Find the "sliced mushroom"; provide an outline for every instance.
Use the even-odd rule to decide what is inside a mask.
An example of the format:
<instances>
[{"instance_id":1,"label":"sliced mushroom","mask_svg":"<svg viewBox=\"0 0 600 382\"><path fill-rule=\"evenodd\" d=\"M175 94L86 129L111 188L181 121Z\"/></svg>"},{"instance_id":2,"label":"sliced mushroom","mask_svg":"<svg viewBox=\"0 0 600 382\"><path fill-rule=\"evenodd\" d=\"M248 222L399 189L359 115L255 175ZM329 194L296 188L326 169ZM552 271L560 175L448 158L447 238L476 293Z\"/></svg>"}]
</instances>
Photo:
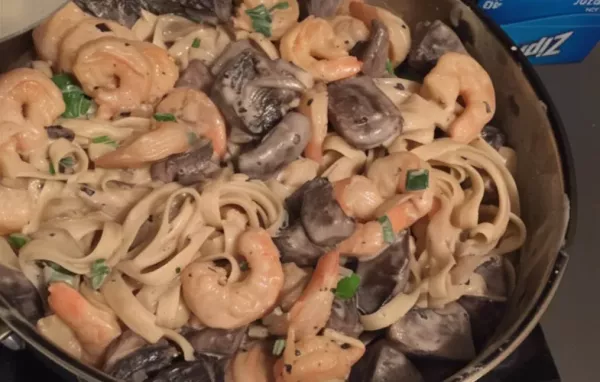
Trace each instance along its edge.
<instances>
[{"instance_id":1,"label":"sliced mushroom","mask_svg":"<svg viewBox=\"0 0 600 382\"><path fill-rule=\"evenodd\" d=\"M327 178L319 177L305 183L293 193L285 201L285 205L288 212L289 217L290 221L296 221L300 216L303 202L306 192L315 187L319 188L324 187L330 182Z\"/></svg>"},{"instance_id":2,"label":"sliced mushroom","mask_svg":"<svg viewBox=\"0 0 600 382\"><path fill-rule=\"evenodd\" d=\"M326 253L324 248L315 244L309 239L301 222L297 222L284 230L276 237L273 240L279 251L282 263L292 262L301 267L306 266L314 266L320 257Z\"/></svg>"},{"instance_id":3,"label":"sliced mushroom","mask_svg":"<svg viewBox=\"0 0 600 382\"><path fill-rule=\"evenodd\" d=\"M0 265L0 294L31 323L34 324L44 315L43 304L37 289L25 276L22 272Z\"/></svg>"},{"instance_id":4,"label":"sliced mushroom","mask_svg":"<svg viewBox=\"0 0 600 382\"><path fill-rule=\"evenodd\" d=\"M450 52L454 52L468 54L458 35L448 26L438 19L432 23L427 21L419 23L415 29L415 34L413 48L410 53L408 60L409 65L423 72L427 72L432 69L443 54Z\"/></svg>"},{"instance_id":5,"label":"sliced mushroom","mask_svg":"<svg viewBox=\"0 0 600 382\"><path fill-rule=\"evenodd\" d=\"M222 68L217 75L210 96L222 112L228 124L232 130L245 132L242 142L236 140L240 134L232 134L229 139L234 143L247 143L249 138L257 141L279 123L287 112L299 102L300 90L305 87L299 81L289 74L278 71L275 63L245 40L232 44L215 63L215 67L221 66ZM289 85L294 82L294 86Z\"/></svg>"},{"instance_id":6,"label":"sliced mushroom","mask_svg":"<svg viewBox=\"0 0 600 382\"><path fill-rule=\"evenodd\" d=\"M230 357L238 350L244 338L246 330L246 326L242 328L231 330L208 328L200 330L186 329L184 335L198 354L203 354L221 357Z\"/></svg>"},{"instance_id":7,"label":"sliced mushroom","mask_svg":"<svg viewBox=\"0 0 600 382\"><path fill-rule=\"evenodd\" d=\"M74 0L75 4L87 12L99 18L107 19L115 21L129 28L133 26L139 17L142 6L141 1L121 0L106 0L102 1L88 0Z\"/></svg>"},{"instance_id":8,"label":"sliced mushroom","mask_svg":"<svg viewBox=\"0 0 600 382\"><path fill-rule=\"evenodd\" d=\"M197 59L190 61L188 66L180 75L174 87L186 87L208 93L213 84L214 79L210 71L202 61Z\"/></svg>"},{"instance_id":9,"label":"sliced mushroom","mask_svg":"<svg viewBox=\"0 0 600 382\"><path fill-rule=\"evenodd\" d=\"M405 355L395 348L390 341L383 339L368 347L365 354L353 367L350 375L349 382L361 382L365 381L380 382L424 382L423 378L419 372L409 359Z\"/></svg>"},{"instance_id":10,"label":"sliced mushroom","mask_svg":"<svg viewBox=\"0 0 600 382\"><path fill-rule=\"evenodd\" d=\"M233 8L233 0L178 0L182 5L187 8L199 10L204 10L208 11L216 16L220 21L224 22L228 22L231 17Z\"/></svg>"},{"instance_id":11,"label":"sliced mushroom","mask_svg":"<svg viewBox=\"0 0 600 382\"><path fill-rule=\"evenodd\" d=\"M474 344L477 350L482 350L495 333L505 314L507 307L506 301L496 301L488 299L484 297L464 296L457 301L469 314Z\"/></svg>"},{"instance_id":12,"label":"sliced mushroom","mask_svg":"<svg viewBox=\"0 0 600 382\"><path fill-rule=\"evenodd\" d=\"M355 229L355 221L346 215L334 197L333 186L329 181L309 188L304 195L301 212L301 218L302 224L310 240L314 243L320 246L331 247L338 244L353 234Z\"/></svg>"},{"instance_id":13,"label":"sliced mushroom","mask_svg":"<svg viewBox=\"0 0 600 382\"><path fill-rule=\"evenodd\" d=\"M468 313L459 303L451 303L441 309L423 309L415 308L410 311L401 319L388 328L388 337L400 351L408 355L419 356L425 356L453 360L470 360L474 358L475 352Z\"/></svg>"},{"instance_id":14,"label":"sliced mushroom","mask_svg":"<svg viewBox=\"0 0 600 382\"><path fill-rule=\"evenodd\" d=\"M110 368L105 369L105 372L117 379L129 381L143 381L147 379L149 375L170 365L178 355L177 349L163 340L155 344L145 346L131 353L115 362Z\"/></svg>"},{"instance_id":15,"label":"sliced mushroom","mask_svg":"<svg viewBox=\"0 0 600 382\"><path fill-rule=\"evenodd\" d=\"M275 172L289 164L298 158L304 150L310 138L310 120L305 116L296 112L290 112L283 119L263 140L258 146L253 149L241 154L238 159L238 167L241 172L253 178L266 179L271 177Z\"/></svg>"},{"instance_id":16,"label":"sliced mushroom","mask_svg":"<svg viewBox=\"0 0 600 382\"><path fill-rule=\"evenodd\" d=\"M167 183L176 181L185 186L201 182L211 178L219 172L220 168L219 164L212 160L213 152L212 144L208 141L200 141L189 151L185 153L172 155L160 161L153 163L151 167L151 175L153 180L159 180Z\"/></svg>"},{"instance_id":17,"label":"sliced mushroom","mask_svg":"<svg viewBox=\"0 0 600 382\"><path fill-rule=\"evenodd\" d=\"M397 136L402 130L403 119L395 106L375 84L371 77L362 76L331 83L328 85L329 99L328 111L329 119L337 133L341 135L347 142L359 149L368 149L377 147L386 141Z\"/></svg>"},{"instance_id":18,"label":"sliced mushroom","mask_svg":"<svg viewBox=\"0 0 600 382\"><path fill-rule=\"evenodd\" d=\"M491 296L502 297L508 297L508 285L506 275L506 271L502 257L494 256L478 267L475 272L481 276L482 276L486 284L486 294Z\"/></svg>"},{"instance_id":19,"label":"sliced mushroom","mask_svg":"<svg viewBox=\"0 0 600 382\"><path fill-rule=\"evenodd\" d=\"M147 342L141 337L132 331L131 330L127 330L114 340L111 343L105 352L105 359L103 369L106 370L111 370L117 362L123 358L147 345Z\"/></svg>"},{"instance_id":20,"label":"sliced mushroom","mask_svg":"<svg viewBox=\"0 0 600 382\"><path fill-rule=\"evenodd\" d=\"M360 314L357 305L356 297L345 300L336 297L333 302L331 314L329 320L326 325L326 327L345 334L348 336L358 338L364 329L360 321Z\"/></svg>"},{"instance_id":21,"label":"sliced mushroom","mask_svg":"<svg viewBox=\"0 0 600 382\"><path fill-rule=\"evenodd\" d=\"M387 71L386 64L387 66L390 41L389 32L385 24L377 19L372 20L370 39L366 42L357 44L351 53L357 57L363 62L362 71L365 74L373 78L377 78L384 77Z\"/></svg>"},{"instance_id":22,"label":"sliced mushroom","mask_svg":"<svg viewBox=\"0 0 600 382\"><path fill-rule=\"evenodd\" d=\"M46 132L48 136L48 138L53 139L57 139L62 138L66 139L70 141L73 141L75 137L75 133L70 129L63 127L59 125L52 125L54 126L50 126L46 127Z\"/></svg>"},{"instance_id":23,"label":"sliced mushroom","mask_svg":"<svg viewBox=\"0 0 600 382\"><path fill-rule=\"evenodd\" d=\"M329 18L335 16L337 11L339 7L343 0L299 0L300 10L300 18L303 19L311 15L316 17L323 18Z\"/></svg>"},{"instance_id":24,"label":"sliced mushroom","mask_svg":"<svg viewBox=\"0 0 600 382\"><path fill-rule=\"evenodd\" d=\"M361 277L361 284L357 292L358 304L360 311L366 314L371 314L377 310L393 295L394 291L399 292L403 291L408 281L409 275L409 241L410 235L408 231L404 231L398 235L395 242L372 261L359 262L356 272Z\"/></svg>"},{"instance_id":25,"label":"sliced mushroom","mask_svg":"<svg viewBox=\"0 0 600 382\"><path fill-rule=\"evenodd\" d=\"M507 139L506 134L499 129L495 127L490 125L486 125L483 129L481 133L481 137L490 145L495 149L498 150L507 144Z\"/></svg>"},{"instance_id":26,"label":"sliced mushroom","mask_svg":"<svg viewBox=\"0 0 600 382\"><path fill-rule=\"evenodd\" d=\"M203 355L199 355L195 361L191 362L183 362L175 364L164 369L157 375L153 378L149 379L148 382L196 382L200 381L205 382L222 382L226 379L224 375L225 371L224 363Z\"/></svg>"}]
</instances>

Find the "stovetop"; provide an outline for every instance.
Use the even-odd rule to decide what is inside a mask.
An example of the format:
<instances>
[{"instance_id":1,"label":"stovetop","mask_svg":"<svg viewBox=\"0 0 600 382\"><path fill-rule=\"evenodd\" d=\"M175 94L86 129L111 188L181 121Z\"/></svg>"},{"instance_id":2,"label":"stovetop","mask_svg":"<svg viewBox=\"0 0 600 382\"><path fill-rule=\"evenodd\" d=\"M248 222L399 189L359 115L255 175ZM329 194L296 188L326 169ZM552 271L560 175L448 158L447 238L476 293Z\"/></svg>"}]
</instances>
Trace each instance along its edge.
<instances>
[{"instance_id":1,"label":"stovetop","mask_svg":"<svg viewBox=\"0 0 600 382\"><path fill-rule=\"evenodd\" d=\"M560 382L560 378L542 331L539 325L516 351L509 357L492 373L482 378L479 382ZM64 372L58 371L50 361L43 360L38 356L29 351L13 352L0 346L0 381L5 382L28 382L33 381L56 382L77 382L77 379Z\"/></svg>"}]
</instances>

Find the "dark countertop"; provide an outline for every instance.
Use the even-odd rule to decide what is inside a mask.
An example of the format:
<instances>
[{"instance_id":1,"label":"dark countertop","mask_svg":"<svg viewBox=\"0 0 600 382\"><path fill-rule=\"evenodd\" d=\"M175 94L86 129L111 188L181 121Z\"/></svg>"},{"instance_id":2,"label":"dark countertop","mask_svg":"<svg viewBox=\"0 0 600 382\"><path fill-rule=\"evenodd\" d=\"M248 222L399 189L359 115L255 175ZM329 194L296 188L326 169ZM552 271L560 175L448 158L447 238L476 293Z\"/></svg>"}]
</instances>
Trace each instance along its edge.
<instances>
[{"instance_id":1,"label":"dark countertop","mask_svg":"<svg viewBox=\"0 0 600 382\"><path fill-rule=\"evenodd\" d=\"M570 143L575 163L578 194L578 216L574 240L567 248L570 258L566 273L556 295L542 321L544 331L562 378L563 382L590 382L599 380L598 369L600 338L600 299L598 293L600 289L600 255L597 245L600 234L600 180L597 161L600 161L600 45L598 45L593 53L580 64L541 66L536 68L541 76L557 107L564 123Z\"/></svg>"}]
</instances>

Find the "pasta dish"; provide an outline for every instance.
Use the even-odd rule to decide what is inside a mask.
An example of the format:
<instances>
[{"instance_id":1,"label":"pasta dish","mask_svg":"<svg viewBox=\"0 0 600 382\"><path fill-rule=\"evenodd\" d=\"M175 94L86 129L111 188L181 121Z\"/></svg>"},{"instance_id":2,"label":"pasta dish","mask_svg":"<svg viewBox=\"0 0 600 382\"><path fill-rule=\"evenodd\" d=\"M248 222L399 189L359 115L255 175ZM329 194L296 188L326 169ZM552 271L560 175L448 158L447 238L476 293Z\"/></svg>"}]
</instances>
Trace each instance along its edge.
<instances>
[{"instance_id":1,"label":"pasta dish","mask_svg":"<svg viewBox=\"0 0 600 382\"><path fill-rule=\"evenodd\" d=\"M492 125L497 102L489 74L467 51L454 31L441 21L422 22L412 29L397 15L363 1L331 0L78 1L69 3L32 31L37 59L0 76L0 289L45 338L76 359L122 381L316 381L423 381L432 362L449 361L453 372L475 357L492 335L514 286L516 254L526 238L515 180L516 156L502 131Z\"/></svg>"}]
</instances>

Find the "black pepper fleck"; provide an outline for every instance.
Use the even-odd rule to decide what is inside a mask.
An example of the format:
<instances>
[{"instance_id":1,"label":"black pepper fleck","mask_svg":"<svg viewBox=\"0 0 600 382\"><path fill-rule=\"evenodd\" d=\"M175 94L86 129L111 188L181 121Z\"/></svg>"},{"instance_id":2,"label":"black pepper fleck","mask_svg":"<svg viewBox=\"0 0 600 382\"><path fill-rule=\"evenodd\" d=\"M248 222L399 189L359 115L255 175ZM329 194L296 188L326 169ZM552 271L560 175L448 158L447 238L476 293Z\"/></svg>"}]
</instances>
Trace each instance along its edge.
<instances>
[{"instance_id":1,"label":"black pepper fleck","mask_svg":"<svg viewBox=\"0 0 600 382\"><path fill-rule=\"evenodd\" d=\"M299 350L295 350L295 356L299 357L300 355L301 357L301 352Z\"/></svg>"},{"instance_id":2,"label":"black pepper fleck","mask_svg":"<svg viewBox=\"0 0 600 382\"><path fill-rule=\"evenodd\" d=\"M239 113L246 113L247 111L247 109L243 107L241 107L238 109Z\"/></svg>"},{"instance_id":3,"label":"black pepper fleck","mask_svg":"<svg viewBox=\"0 0 600 382\"><path fill-rule=\"evenodd\" d=\"M404 85L401 83L396 83L398 84L394 85L395 88L402 91L406 89Z\"/></svg>"},{"instance_id":4,"label":"black pepper fleck","mask_svg":"<svg viewBox=\"0 0 600 382\"><path fill-rule=\"evenodd\" d=\"M311 106L314 101L315 100L311 98L311 99L308 100L307 103L308 106Z\"/></svg>"},{"instance_id":5,"label":"black pepper fleck","mask_svg":"<svg viewBox=\"0 0 600 382\"><path fill-rule=\"evenodd\" d=\"M321 328L317 334L318 336L322 336L324 333L324 328ZM316 327L315 328L316 330Z\"/></svg>"},{"instance_id":6,"label":"black pepper fleck","mask_svg":"<svg viewBox=\"0 0 600 382\"><path fill-rule=\"evenodd\" d=\"M128 47L131 45L129 43L125 43L125 46Z\"/></svg>"},{"instance_id":7,"label":"black pepper fleck","mask_svg":"<svg viewBox=\"0 0 600 382\"><path fill-rule=\"evenodd\" d=\"M98 23L100 24L96 24L95 26L99 31L103 32L107 32L111 31L111 30L106 23Z\"/></svg>"},{"instance_id":8,"label":"black pepper fleck","mask_svg":"<svg viewBox=\"0 0 600 382\"><path fill-rule=\"evenodd\" d=\"M486 109L486 113L488 113L488 114L492 112L490 111L492 111L490 106L489 103L484 101L484 104Z\"/></svg>"},{"instance_id":9,"label":"black pepper fleck","mask_svg":"<svg viewBox=\"0 0 600 382\"><path fill-rule=\"evenodd\" d=\"M290 374L291 374L292 369L292 365L290 364L286 364L285 367L287 373Z\"/></svg>"},{"instance_id":10,"label":"black pepper fleck","mask_svg":"<svg viewBox=\"0 0 600 382\"><path fill-rule=\"evenodd\" d=\"M350 344L346 343L345 343L340 346L340 347L345 350L349 349L351 346Z\"/></svg>"}]
</instances>

